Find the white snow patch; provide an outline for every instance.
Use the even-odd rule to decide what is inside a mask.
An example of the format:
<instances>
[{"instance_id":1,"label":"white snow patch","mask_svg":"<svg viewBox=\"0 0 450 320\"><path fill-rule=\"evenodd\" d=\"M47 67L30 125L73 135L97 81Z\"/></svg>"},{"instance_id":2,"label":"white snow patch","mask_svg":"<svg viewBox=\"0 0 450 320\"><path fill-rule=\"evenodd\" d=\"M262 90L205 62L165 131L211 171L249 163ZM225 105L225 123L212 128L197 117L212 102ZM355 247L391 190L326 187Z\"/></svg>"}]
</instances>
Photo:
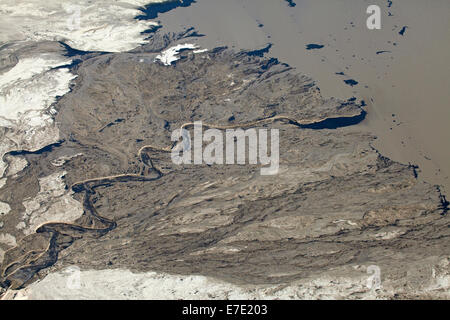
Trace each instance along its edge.
<instances>
[{"instance_id":1,"label":"white snow patch","mask_svg":"<svg viewBox=\"0 0 450 320\"><path fill-rule=\"evenodd\" d=\"M2 202L0 202L0 216L1 216L5 215L9 213L11 209L9 205L9 204Z\"/></svg>"},{"instance_id":2,"label":"white snow patch","mask_svg":"<svg viewBox=\"0 0 450 320\"><path fill-rule=\"evenodd\" d=\"M46 177L39 179L40 190L34 199L26 199L23 203L26 210L22 216L28 227L23 231L27 235L32 233L41 225L50 222L64 222L68 223L72 222L78 218L83 214L83 208L81 203L72 198L73 191L69 191L65 190L65 184L62 178L66 173L66 171L56 172Z\"/></svg>"},{"instance_id":3,"label":"white snow patch","mask_svg":"<svg viewBox=\"0 0 450 320\"><path fill-rule=\"evenodd\" d=\"M388 240L393 239L405 233L405 231L401 230L393 230L395 231L385 232L381 232L374 235L374 237L383 240Z\"/></svg>"},{"instance_id":4,"label":"white snow patch","mask_svg":"<svg viewBox=\"0 0 450 320\"><path fill-rule=\"evenodd\" d=\"M160 60L164 65L168 66L172 64L172 62L179 60L178 53L182 50L186 49L193 50L194 53L199 53L207 51L207 49L201 50L194 50L198 48L195 44L191 44L185 43L187 44L180 44L170 48L163 51L160 55L156 56L155 60Z\"/></svg>"},{"instance_id":5,"label":"white snow patch","mask_svg":"<svg viewBox=\"0 0 450 320\"><path fill-rule=\"evenodd\" d=\"M16 225L16 229L21 230L25 229L26 227L26 226L25 222L22 221L20 222Z\"/></svg>"},{"instance_id":6,"label":"white snow patch","mask_svg":"<svg viewBox=\"0 0 450 320\"><path fill-rule=\"evenodd\" d=\"M11 247L15 247L17 245L16 240L16 239L13 235L9 234L2 233L1 235L0 233L0 243Z\"/></svg>"},{"instance_id":7,"label":"white snow patch","mask_svg":"<svg viewBox=\"0 0 450 320\"><path fill-rule=\"evenodd\" d=\"M71 63L73 61L68 59L63 60L60 58L50 54L43 54L39 57L33 58L27 58L19 61L12 69L5 73L0 77L0 88L11 86L10 87L16 86L19 81L28 80L34 76L55 67Z\"/></svg>"},{"instance_id":8,"label":"white snow patch","mask_svg":"<svg viewBox=\"0 0 450 320\"><path fill-rule=\"evenodd\" d=\"M203 53L208 51L208 49L201 49L197 50L194 50L193 53L198 54L199 53Z\"/></svg>"},{"instance_id":9,"label":"white snow patch","mask_svg":"<svg viewBox=\"0 0 450 320\"><path fill-rule=\"evenodd\" d=\"M7 176L10 177L12 176L13 177L15 176L29 165L26 159L19 157L11 157L11 159L9 163Z\"/></svg>"},{"instance_id":10,"label":"white snow patch","mask_svg":"<svg viewBox=\"0 0 450 320\"><path fill-rule=\"evenodd\" d=\"M19 61L15 67L0 76L0 116L10 124L12 120L16 121L30 110L43 110L47 108L55 101L57 96L61 96L68 92L70 83L76 76L70 73L69 69L65 68L50 70L56 67L69 64L73 61L70 60L52 57L51 55L44 54L39 57L27 58Z\"/></svg>"},{"instance_id":11,"label":"white snow patch","mask_svg":"<svg viewBox=\"0 0 450 320\"><path fill-rule=\"evenodd\" d=\"M83 155L82 153L78 153L73 155L68 156L64 156L60 157L57 159L51 162L52 165L56 167L60 167L64 165L64 164L72 159L77 157Z\"/></svg>"}]
</instances>

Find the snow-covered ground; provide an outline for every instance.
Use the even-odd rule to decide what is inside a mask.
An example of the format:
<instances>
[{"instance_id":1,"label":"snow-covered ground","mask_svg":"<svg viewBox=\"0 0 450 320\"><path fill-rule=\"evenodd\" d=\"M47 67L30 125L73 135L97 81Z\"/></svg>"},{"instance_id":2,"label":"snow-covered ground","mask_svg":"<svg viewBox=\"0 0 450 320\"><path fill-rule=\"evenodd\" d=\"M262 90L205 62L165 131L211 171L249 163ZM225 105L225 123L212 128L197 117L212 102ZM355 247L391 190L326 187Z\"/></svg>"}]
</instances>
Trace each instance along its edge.
<instances>
[{"instance_id":1,"label":"snow-covered ground","mask_svg":"<svg viewBox=\"0 0 450 320\"><path fill-rule=\"evenodd\" d=\"M141 33L158 23L150 21L138 21L133 18L143 13L138 8L153 2L159 3L166 0L98 0L94 1L86 0L1 0L0 5L0 27L3 31L0 35L0 42L24 40L35 41L49 40L54 41L63 41L71 46L80 50L89 50L118 52L130 50L145 42L146 35Z\"/></svg>"},{"instance_id":2,"label":"snow-covered ground","mask_svg":"<svg viewBox=\"0 0 450 320\"><path fill-rule=\"evenodd\" d=\"M386 279L378 286L374 288L371 276L367 271L370 266L354 265L328 271L319 276L309 277L291 283L287 285L262 285L242 286L225 282L214 278L196 275L173 275L155 272L137 273L122 269L81 271L75 266L67 268L60 272L51 273L44 278L19 291L9 291L3 299L68 299L72 300L85 299L131 299L136 300L183 299L187 300L208 299L227 299L232 300L251 299L341 299L345 298L356 299L390 299L396 294L409 294L413 296L416 292L408 292L409 289L399 290L394 288L400 288L396 282ZM448 270L450 259L446 258L439 261L432 267L433 273L420 289L423 294L432 293L441 298L449 298L450 278Z\"/></svg>"},{"instance_id":3,"label":"snow-covered ground","mask_svg":"<svg viewBox=\"0 0 450 320\"><path fill-rule=\"evenodd\" d=\"M11 150L26 149L31 150L41 148L48 144L56 142L59 137L54 128L49 130L49 126L53 126L53 121L50 115L44 112L55 102L57 96L61 96L68 92L70 83L75 77L67 68L54 69L54 68L72 63L67 58L59 57L55 54L44 54L38 56L22 59L11 69L0 76L0 126L7 127L11 129L5 133L0 144L0 178L4 175L7 165L3 160L3 155Z\"/></svg>"},{"instance_id":4,"label":"snow-covered ground","mask_svg":"<svg viewBox=\"0 0 450 320\"><path fill-rule=\"evenodd\" d=\"M354 287L354 292L362 292L371 298L376 295L365 286L367 275L361 272L357 280L347 279L319 279L302 283L294 283L288 286L252 286L244 287L232 284L208 277L194 275L183 276L152 272L144 273L133 273L127 270L100 270L80 271L75 268L68 268L67 272L51 273L41 281L33 283L25 289L17 292L11 291L6 295L4 299L65 299L74 300L83 299L154 300L165 300L184 299L188 300L209 299L227 299L234 300L257 299L301 299L316 298L322 295L323 298L338 298L341 292L350 287ZM335 282L334 286L330 286L331 281Z\"/></svg>"},{"instance_id":5,"label":"snow-covered ground","mask_svg":"<svg viewBox=\"0 0 450 320\"><path fill-rule=\"evenodd\" d=\"M68 68L52 69L59 66L70 64L72 61L63 58L45 54L40 56L20 60L14 68L0 76L0 118L1 116L0 125L9 126L11 121L18 121L21 117L26 116L26 113L31 110L39 111L44 110L54 103L57 96L61 96L68 92L70 81L76 77L71 74ZM40 119L35 119L35 121L40 121Z\"/></svg>"}]
</instances>

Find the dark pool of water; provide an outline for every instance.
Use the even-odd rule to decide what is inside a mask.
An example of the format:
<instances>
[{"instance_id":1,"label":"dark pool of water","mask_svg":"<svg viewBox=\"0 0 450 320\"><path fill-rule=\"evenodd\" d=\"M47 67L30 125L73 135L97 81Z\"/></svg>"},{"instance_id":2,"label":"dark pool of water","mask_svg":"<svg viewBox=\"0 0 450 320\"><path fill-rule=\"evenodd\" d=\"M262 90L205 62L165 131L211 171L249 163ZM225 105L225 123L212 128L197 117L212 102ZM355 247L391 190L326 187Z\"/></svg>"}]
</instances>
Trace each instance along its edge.
<instances>
[{"instance_id":1,"label":"dark pool of water","mask_svg":"<svg viewBox=\"0 0 450 320\"><path fill-rule=\"evenodd\" d=\"M402 28L399 32L399 34L403 36L405 34L406 30L408 27L409 26L406 26L402 27Z\"/></svg>"},{"instance_id":2,"label":"dark pool of water","mask_svg":"<svg viewBox=\"0 0 450 320\"><path fill-rule=\"evenodd\" d=\"M292 0L285 0L288 4L290 7L295 7L296 5L296 3Z\"/></svg>"},{"instance_id":3,"label":"dark pool of water","mask_svg":"<svg viewBox=\"0 0 450 320\"><path fill-rule=\"evenodd\" d=\"M344 84L345 83L350 86L352 86L352 87L357 85L359 82L355 81L357 80L351 79L347 79L349 80L344 80Z\"/></svg>"},{"instance_id":4,"label":"dark pool of water","mask_svg":"<svg viewBox=\"0 0 450 320\"><path fill-rule=\"evenodd\" d=\"M324 47L324 45L316 44L307 44L306 46L306 50L315 50L320 49Z\"/></svg>"},{"instance_id":5,"label":"dark pool of water","mask_svg":"<svg viewBox=\"0 0 450 320\"><path fill-rule=\"evenodd\" d=\"M160 13L165 13L179 7L187 7L196 2L195 0L187 0L179 1L181 0L177 0L175 1L166 2L160 3L153 3L146 5L143 10L142 8L143 15L139 15L138 17L135 17L139 20L144 20L153 19L157 18Z\"/></svg>"},{"instance_id":6,"label":"dark pool of water","mask_svg":"<svg viewBox=\"0 0 450 320\"><path fill-rule=\"evenodd\" d=\"M391 53L391 51L385 50L380 50L382 51L377 51L376 53L377 55L385 53Z\"/></svg>"},{"instance_id":7,"label":"dark pool of water","mask_svg":"<svg viewBox=\"0 0 450 320\"><path fill-rule=\"evenodd\" d=\"M366 115L366 111L362 110L360 114L356 116L350 117L339 117L326 119L320 122L315 123L306 125L300 125L301 128L318 130L323 129L334 129L351 126L358 124L365 119Z\"/></svg>"},{"instance_id":8,"label":"dark pool of water","mask_svg":"<svg viewBox=\"0 0 450 320\"><path fill-rule=\"evenodd\" d=\"M261 49L247 52L247 55L251 56L255 56L262 57L264 56L264 54L269 52L272 46L272 45L270 42L267 46Z\"/></svg>"},{"instance_id":9,"label":"dark pool of water","mask_svg":"<svg viewBox=\"0 0 450 320\"><path fill-rule=\"evenodd\" d=\"M20 150L16 151L12 151L6 154L9 155L14 156L27 155L34 154L32 155L37 155L42 154L48 152L50 152L56 148L61 146L65 141L63 140L57 142L46 146L38 150L34 151Z\"/></svg>"}]
</instances>

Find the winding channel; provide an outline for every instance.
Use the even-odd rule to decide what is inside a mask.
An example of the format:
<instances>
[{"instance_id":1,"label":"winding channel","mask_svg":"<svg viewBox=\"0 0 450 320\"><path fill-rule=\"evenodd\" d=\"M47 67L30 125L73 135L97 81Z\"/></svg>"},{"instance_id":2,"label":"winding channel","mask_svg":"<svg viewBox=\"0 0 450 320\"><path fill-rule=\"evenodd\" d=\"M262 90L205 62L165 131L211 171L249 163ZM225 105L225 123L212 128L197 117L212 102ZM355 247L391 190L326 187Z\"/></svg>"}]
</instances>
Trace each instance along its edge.
<instances>
[{"instance_id":1,"label":"winding channel","mask_svg":"<svg viewBox=\"0 0 450 320\"><path fill-rule=\"evenodd\" d=\"M54 222L45 223L36 229L36 233L50 233L50 240L47 248L43 251L32 250L20 255L19 259L1 268L0 276L0 285L5 288L20 289L33 279L34 275L39 271L49 267L57 262L59 252L70 246L75 240L80 239L85 235L100 237L117 227L117 222L102 216L98 213L92 201L92 197L95 193L95 188L117 182L140 181L152 181L160 179L164 174L154 165L147 151L152 150L162 152L170 152L178 144L175 142L165 148L151 145L145 145L138 150L138 157L143 166L139 174L130 173L93 178L76 182L70 188L76 193L84 193L83 200L83 206L88 218L93 226L84 226L76 223ZM334 129L357 124L365 118L366 112L361 108L361 114L353 116L328 118L316 120L301 121L285 115L279 115L244 123L227 125L211 124L202 123L203 127L226 130L224 129L247 128L272 123L276 121L283 121L304 129ZM9 252L20 251L20 245L5 251L5 260ZM180 130L194 126L194 122L188 122L182 125ZM34 233L21 239L18 243L23 243L28 239L32 240ZM13 151L7 154L17 154L21 151Z\"/></svg>"}]
</instances>

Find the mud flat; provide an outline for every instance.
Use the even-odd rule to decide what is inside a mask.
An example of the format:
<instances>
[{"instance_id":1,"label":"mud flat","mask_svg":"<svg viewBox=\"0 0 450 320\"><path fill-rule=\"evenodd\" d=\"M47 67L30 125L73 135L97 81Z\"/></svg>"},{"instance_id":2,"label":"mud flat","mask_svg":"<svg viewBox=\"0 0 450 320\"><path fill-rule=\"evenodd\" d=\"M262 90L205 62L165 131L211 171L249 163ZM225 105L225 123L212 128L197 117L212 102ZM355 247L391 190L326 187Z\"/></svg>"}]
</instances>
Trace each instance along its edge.
<instances>
[{"instance_id":1,"label":"mud flat","mask_svg":"<svg viewBox=\"0 0 450 320\"><path fill-rule=\"evenodd\" d=\"M5 297L43 297L55 287L53 298L68 297L63 270L70 266L77 266L88 283L95 277L101 283L96 287L109 286L109 274L131 279L149 279L148 288L124 297L119 285L114 297L132 298L193 297L194 287L202 292L202 297L275 297L298 298L341 297L415 298L444 297L448 294L448 204L437 188L416 178L415 167L397 163L381 155L373 146L374 136L354 126L365 118L364 103L357 99L344 100L324 97L311 78L276 59L260 57L251 52L211 47L208 51L186 50L177 53L178 60L168 65L155 58L163 52L180 44L193 43L198 48L198 38L189 33L167 35L158 31L148 45L127 53L114 53L84 58L71 70L76 76L73 89L54 105L61 143L43 152L20 154L29 164L18 176L8 179L0 200L9 203L11 210L5 217L4 232L17 238L17 246L5 252L1 271L3 287L10 289ZM261 176L259 166L173 165L168 152L158 151L171 145L171 131L194 120L220 125L255 122L256 127L280 129L280 173L274 176ZM25 200L38 197L39 178L55 171L54 164L65 173L64 180L75 198L84 204L84 214L72 224L43 223L36 233L23 238L15 223ZM364 285L371 265L380 268L385 288L372 291ZM303 127L286 120L262 123L257 120L285 116L318 127ZM148 291L153 285L181 290L168 296ZM355 123L340 122L324 125L329 119L355 118ZM145 157L139 157L137 150L148 144L161 147L146 150ZM94 298L105 297L100 291L85 293ZM191 286L179 286L180 279L191 279ZM212 284L202 291L198 283ZM87 298L80 293L71 298ZM333 287L336 278L342 284ZM14 197L4 198L14 190ZM161 173L148 180L155 171Z\"/></svg>"},{"instance_id":2,"label":"mud flat","mask_svg":"<svg viewBox=\"0 0 450 320\"><path fill-rule=\"evenodd\" d=\"M10 107L1 133L9 144L2 151L4 177L0 182L1 223L0 228L0 284L5 298L118 298L122 299L235 298L449 298L449 204L440 188L422 180L423 173L413 164L395 162L378 149L376 135L382 123L401 123L403 115L389 111L389 122L385 121L388 103L378 105L392 65L378 59L397 60L396 52L416 28L413 22L392 20L392 28L383 29L374 44L358 30L365 22L353 0L344 1L327 24L310 30L320 12L334 12L322 1L207 1L199 0L136 8L142 2L121 2L119 6L130 5L139 27L156 25L146 20L157 16L163 26L150 32L130 30L133 35L126 44L116 39L113 32L107 48L92 47L97 36L110 33L82 31L93 38L68 38L63 41L51 32L33 33L45 37L2 47L0 90L11 92L20 85L28 90L27 81L38 81L56 74L65 76L64 81L52 80L61 85L61 94L52 93L33 108L20 113ZM280 130L280 172L275 176L260 176L260 166L174 165L170 157L172 131L197 119L216 127L275 128ZM67 286L73 267L80 269L80 291ZM30 113L47 120L39 136L35 121L24 121ZM28 58L44 58L43 69L25 68ZM388 16L395 20L397 1L388 6L382 1ZM379 270L381 286L373 287L372 270ZM336 27L353 15L342 32ZM28 78L15 77L25 69L30 73ZM231 25L226 13L235 14L236 19ZM128 23L132 11L125 10L125 19ZM397 41L384 41L394 34ZM377 80L367 76L376 71ZM366 48L359 41L370 41Z\"/></svg>"}]
</instances>

